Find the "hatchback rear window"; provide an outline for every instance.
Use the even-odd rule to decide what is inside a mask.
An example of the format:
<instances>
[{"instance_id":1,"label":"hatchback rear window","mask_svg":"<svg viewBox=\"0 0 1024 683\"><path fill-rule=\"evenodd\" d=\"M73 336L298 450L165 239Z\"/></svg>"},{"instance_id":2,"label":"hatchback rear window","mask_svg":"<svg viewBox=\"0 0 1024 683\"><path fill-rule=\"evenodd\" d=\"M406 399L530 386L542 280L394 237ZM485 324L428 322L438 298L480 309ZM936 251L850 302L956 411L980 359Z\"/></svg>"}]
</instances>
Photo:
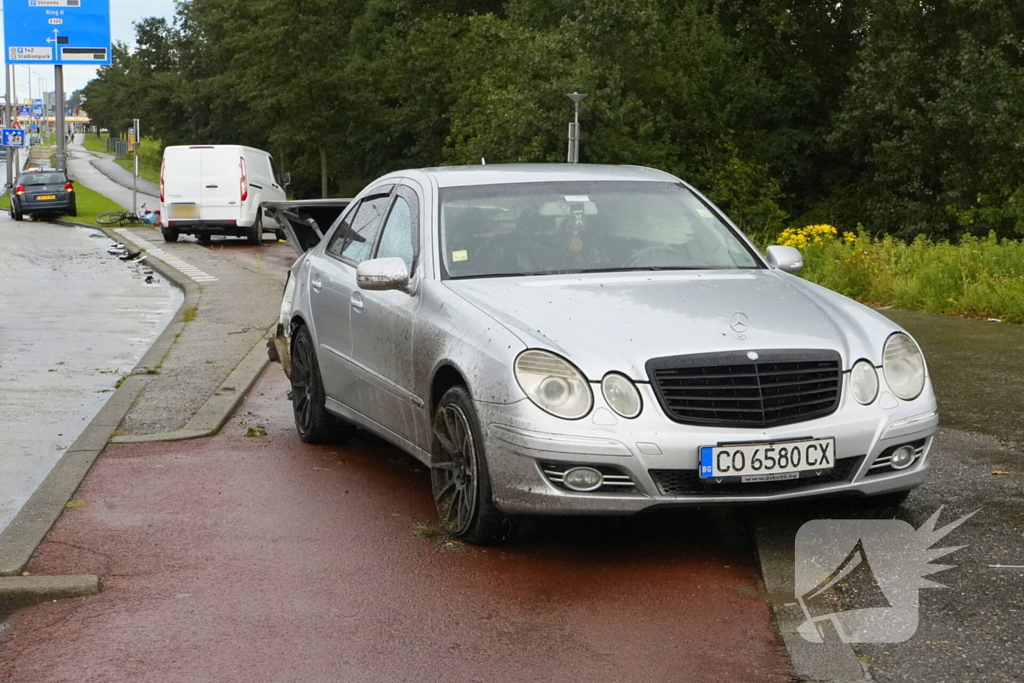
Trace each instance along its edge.
<instances>
[{"instance_id":1,"label":"hatchback rear window","mask_svg":"<svg viewBox=\"0 0 1024 683\"><path fill-rule=\"evenodd\" d=\"M67 182L64 174L59 172L47 173L38 172L40 173L27 173L22 175L19 180L19 184L26 185L62 184Z\"/></svg>"}]
</instances>

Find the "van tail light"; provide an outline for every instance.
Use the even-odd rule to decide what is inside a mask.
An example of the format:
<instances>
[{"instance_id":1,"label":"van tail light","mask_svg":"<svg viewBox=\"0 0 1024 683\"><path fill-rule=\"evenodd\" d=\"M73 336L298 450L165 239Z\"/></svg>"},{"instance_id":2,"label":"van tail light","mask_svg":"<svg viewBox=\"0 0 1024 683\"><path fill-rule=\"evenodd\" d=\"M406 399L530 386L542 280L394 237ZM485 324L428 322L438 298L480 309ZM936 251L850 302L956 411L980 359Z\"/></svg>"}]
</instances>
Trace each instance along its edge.
<instances>
[{"instance_id":1,"label":"van tail light","mask_svg":"<svg viewBox=\"0 0 1024 683\"><path fill-rule=\"evenodd\" d=\"M64 190L67 192L73 192L74 190L73 184L70 182L68 182L64 184Z\"/></svg>"},{"instance_id":2,"label":"van tail light","mask_svg":"<svg viewBox=\"0 0 1024 683\"><path fill-rule=\"evenodd\" d=\"M24 194L25 190L25 189L24 185L17 185L15 189L15 194L20 195Z\"/></svg>"},{"instance_id":3,"label":"van tail light","mask_svg":"<svg viewBox=\"0 0 1024 683\"><path fill-rule=\"evenodd\" d=\"M245 201L248 196L248 185L244 158L240 158L240 200Z\"/></svg>"},{"instance_id":4,"label":"van tail light","mask_svg":"<svg viewBox=\"0 0 1024 683\"><path fill-rule=\"evenodd\" d=\"M165 200L165 175L166 159L162 160L159 187L159 199L162 204Z\"/></svg>"}]
</instances>

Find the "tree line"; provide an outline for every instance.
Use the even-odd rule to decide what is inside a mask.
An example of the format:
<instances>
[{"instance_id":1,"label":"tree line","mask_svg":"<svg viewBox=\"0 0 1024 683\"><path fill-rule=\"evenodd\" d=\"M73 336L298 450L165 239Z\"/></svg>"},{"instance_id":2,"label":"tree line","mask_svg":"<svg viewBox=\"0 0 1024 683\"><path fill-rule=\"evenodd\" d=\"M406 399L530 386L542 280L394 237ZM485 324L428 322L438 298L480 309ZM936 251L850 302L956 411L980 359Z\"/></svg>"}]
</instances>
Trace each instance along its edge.
<instances>
[{"instance_id":1,"label":"tree line","mask_svg":"<svg viewBox=\"0 0 1024 683\"><path fill-rule=\"evenodd\" d=\"M378 175L400 168L455 164L564 161L572 104L564 94L575 91L589 94L581 109L581 162L650 165L677 174L708 194L749 233L770 237L789 224L825 223L900 236L955 237L967 232L1012 236L1024 229L1024 2L1002 0L181 0L172 21L152 17L137 24L135 45L116 44L113 59L84 90L87 110L96 123L117 133L138 116L164 144L240 143L268 149L292 175L295 196L350 195Z\"/></svg>"}]
</instances>

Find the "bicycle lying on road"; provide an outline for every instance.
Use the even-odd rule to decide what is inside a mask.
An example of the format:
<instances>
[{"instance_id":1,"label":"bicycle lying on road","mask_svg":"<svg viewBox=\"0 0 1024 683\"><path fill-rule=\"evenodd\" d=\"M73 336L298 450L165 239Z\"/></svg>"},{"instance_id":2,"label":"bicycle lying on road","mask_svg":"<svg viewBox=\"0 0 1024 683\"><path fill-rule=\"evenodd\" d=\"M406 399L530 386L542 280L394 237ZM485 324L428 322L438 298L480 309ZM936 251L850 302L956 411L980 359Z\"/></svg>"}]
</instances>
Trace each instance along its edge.
<instances>
[{"instance_id":1,"label":"bicycle lying on road","mask_svg":"<svg viewBox=\"0 0 1024 683\"><path fill-rule=\"evenodd\" d=\"M116 211L104 213L99 215L96 220L97 224L102 225L117 225L121 226L142 224L156 226L160 225L160 211L148 211L146 204L142 205L142 215L137 215L129 211Z\"/></svg>"}]
</instances>

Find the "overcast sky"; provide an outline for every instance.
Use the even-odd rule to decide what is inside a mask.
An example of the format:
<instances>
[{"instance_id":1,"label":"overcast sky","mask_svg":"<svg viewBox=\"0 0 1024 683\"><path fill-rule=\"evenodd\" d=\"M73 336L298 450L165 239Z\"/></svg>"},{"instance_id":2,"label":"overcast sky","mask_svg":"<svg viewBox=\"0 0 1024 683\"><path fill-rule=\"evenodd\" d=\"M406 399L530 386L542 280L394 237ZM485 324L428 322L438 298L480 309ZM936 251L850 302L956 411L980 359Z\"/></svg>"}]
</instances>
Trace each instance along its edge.
<instances>
[{"instance_id":1,"label":"overcast sky","mask_svg":"<svg viewBox=\"0 0 1024 683\"><path fill-rule=\"evenodd\" d=\"M134 39L133 23L150 16L162 16L169 19L174 15L175 4L174 0L110 0L112 40L133 43ZM96 68L87 66L65 65L64 70L66 95L83 87L95 76ZM37 94L41 79L45 79L45 91L53 91L53 66L32 66L31 71L32 94ZM27 96L30 79L30 69L19 65L15 70L16 76L16 89L19 99ZM0 0L0 6L9 2L25 2L25 0ZM3 89L0 81L0 92Z\"/></svg>"}]
</instances>

